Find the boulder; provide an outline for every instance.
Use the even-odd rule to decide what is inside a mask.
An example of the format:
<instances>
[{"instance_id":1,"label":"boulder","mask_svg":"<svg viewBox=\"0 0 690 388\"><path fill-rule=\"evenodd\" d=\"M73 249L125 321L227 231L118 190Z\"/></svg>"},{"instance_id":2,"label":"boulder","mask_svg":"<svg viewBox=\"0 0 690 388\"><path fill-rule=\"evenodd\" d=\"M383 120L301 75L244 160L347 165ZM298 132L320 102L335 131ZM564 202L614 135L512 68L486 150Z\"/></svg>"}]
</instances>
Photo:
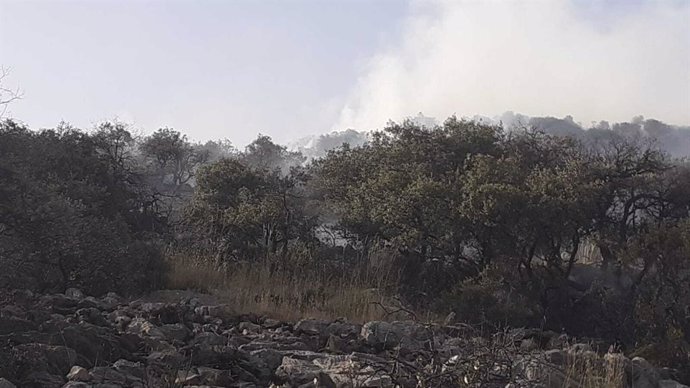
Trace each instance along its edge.
<instances>
[{"instance_id":1,"label":"boulder","mask_svg":"<svg viewBox=\"0 0 690 388\"><path fill-rule=\"evenodd\" d=\"M294 342L282 342L266 340L258 340L239 346L240 350L251 351L262 349L285 350L310 350L310 347L306 344L296 339Z\"/></svg>"},{"instance_id":2,"label":"boulder","mask_svg":"<svg viewBox=\"0 0 690 388\"><path fill-rule=\"evenodd\" d=\"M632 359L632 369L631 367L632 374L631 378L633 387L638 388L658 388L659 386L660 376L658 372L648 361L641 357L636 357Z\"/></svg>"},{"instance_id":3,"label":"boulder","mask_svg":"<svg viewBox=\"0 0 690 388\"><path fill-rule=\"evenodd\" d=\"M307 360L298 359L291 357L283 357L281 364L276 370L275 374L279 379L295 386L312 382L318 373L322 371L320 367Z\"/></svg>"},{"instance_id":4,"label":"boulder","mask_svg":"<svg viewBox=\"0 0 690 388\"><path fill-rule=\"evenodd\" d=\"M94 308L81 308L76 311L76 315L79 319L81 321L87 322L99 326L109 326L109 322L106 319L101 313L101 310Z\"/></svg>"},{"instance_id":5,"label":"boulder","mask_svg":"<svg viewBox=\"0 0 690 388\"><path fill-rule=\"evenodd\" d=\"M337 321L329 324L326 328L324 332L324 336L329 336L331 335L341 337L354 337L358 335L361 331L362 325L355 324L341 321Z\"/></svg>"},{"instance_id":6,"label":"boulder","mask_svg":"<svg viewBox=\"0 0 690 388\"><path fill-rule=\"evenodd\" d=\"M142 336L148 336L157 338L161 339L165 339L165 334L154 324L143 318L133 318L129 324L126 329L127 332L135 334Z\"/></svg>"},{"instance_id":7,"label":"boulder","mask_svg":"<svg viewBox=\"0 0 690 388\"><path fill-rule=\"evenodd\" d=\"M262 322L262 326L265 328L270 329L275 329L282 326L284 324L280 321L275 319L267 318Z\"/></svg>"},{"instance_id":8,"label":"boulder","mask_svg":"<svg viewBox=\"0 0 690 388\"><path fill-rule=\"evenodd\" d=\"M70 325L59 331L52 334L50 343L56 345L63 344L75 350L79 356L83 361L87 362L87 366L93 366L97 362L113 362L121 358L132 359L131 352L138 350L139 344L135 339L125 335L119 335L112 329L93 325L86 323L81 323L78 325Z\"/></svg>"},{"instance_id":9,"label":"boulder","mask_svg":"<svg viewBox=\"0 0 690 388\"><path fill-rule=\"evenodd\" d=\"M297 322L294 326L294 331L299 334L302 333L310 335L319 335L325 333L325 329L329 326L328 322L312 319L304 319Z\"/></svg>"},{"instance_id":10,"label":"boulder","mask_svg":"<svg viewBox=\"0 0 690 388\"><path fill-rule=\"evenodd\" d=\"M558 349L552 349L544 352L544 358L547 363L560 366L565 365L568 358L568 354L566 351Z\"/></svg>"},{"instance_id":11,"label":"boulder","mask_svg":"<svg viewBox=\"0 0 690 388\"><path fill-rule=\"evenodd\" d=\"M52 375L65 376L77 360L77 354L73 349L63 346L55 346L37 343L31 343L15 346L14 352L28 363L27 367L35 371L45 371Z\"/></svg>"},{"instance_id":12,"label":"boulder","mask_svg":"<svg viewBox=\"0 0 690 388\"><path fill-rule=\"evenodd\" d=\"M190 337L191 333L189 329L185 325L181 323L176 323L174 324L167 324L163 325L158 328L161 333L162 333L164 338L168 341L178 341L183 342Z\"/></svg>"},{"instance_id":13,"label":"boulder","mask_svg":"<svg viewBox=\"0 0 690 388\"><path fill-rule=\"evenodd\" d=\"M244 321L244 322L239 323L238 328L240 332L247 333L257 333L261 332L262 327L260 325L249 322Z\"/></svg>"},{"instance_id":14,"label":"boulder","mask_svg":"<svg viewBox=\"0 0 690 388\"><path fill-rule=\"evenodd\" d=\"M51 374L44 370L38 371L32 371L26 375L18 385L21 387L26 387L57 388L61 387L64 383L64 378L60 376Z\"/></svg>"},{"instance_id":15,"label":"boulder","mask_svg":"<svg viewBox=\"0 0 690 388\"><path fill-rule=\"evenodd\" d=\"M102 387L106 385L110 386L129 387L133 388L144 387L144 381L140 378L123 372L113 367L96 367L91 370L91 374L94 387Z\"/></svg>"},{"instance_id":16,"label":"boulder","mask_svg":"<svg viewBox=\"0 0 690 388\"><path fill-rule=\"evenodd\" d=\"M199 367L195 370L200 377L201 375L201 380L202 384L213 386L226 386L230 385L233 381L232 375L229 371L206 367Z\"/></svg>"},{"instance_id":17,"label":"boulder","mask_svg":"<svg viewBox=\"0 0 690 388\"><path fill-rule=\"evenodd\" d=\"M145 370L143 365L139 362L134 362L122 359L115 362L113 366L116 370L126 376L127 376L128 380L135 380L137 379L144 380L145 376Z\"/></svg>"},{"instance_id":18,"label":"boulder","mask_svg":"<svg viewBox=\"0 0 690 388\"><path fill-rule=\"evenodd\" d=\"M18 388L13 383L8 380L4 378L0 378L0 388Z\"/></svg>"},{"instance_id":19,"label":"boulder","mask_svg":"<svg viewBox=\"0 0 690 388\"><path fill-rule=\"evenodd\" d=\"M90 384L83 382L70 381L61 388L93 388L94 386Z\"/></svg>"},{"instance_id":20,"label":"boulder","mask_svg":"<svg viewBox=\"0 0 690 388\"><path fill-rule=\"evenodd\" d=\"M250 354L256 364L265 366L272 373L281 365L283 358L283 354L277 350L271 349L258 349L260 350L251 351Z\"/></svg>"},{"instance_id":21,"label":"boulder","mask_svg":"<svg viewBox=\"0 0 690 388\"><path fill-rule=\"evenodd\" d=\"M0 335L12 334L15 333L32 331L37 329L37 325L30 321L20 318L12 316L0 316Z\"/></svg>"},{"instance_id":22,"label":"boulder","mask_svg":"<svg viewBox=\"0 0 690 388\"><path fill-rule=\"evenodd\" d=\"M184 356L178 352L174 350L165 350L163 351L155 351L149 354L146 358L147 364L150 365L168 366L174 368L182 366L186 360Z\"/></svg>"},{"instance_id":23,"label":"boulder","mask_svg":"<svg viewBox=\"0 0 690 388\"><path fill-rule=\"evenodd\" d=\"M275 373L276 377L292 386L296 386L316 381L332 381L334 386L381 387L394 387L391 377L384 372L386 363L374 357L363 357L357 354L342 356L322 354L311 360L292 357L284 357L281 364Z\"/></svg>"},{"instance_id":24,"label":"boulder","mask_svg":"<svg viewBox=\"0 0 690 388\"><path fill-rule=\"evenodd\" d=\"M65 296L72 299L81 299L85 297L85 296L82 292L82 291L76 288L68 288L64 293Z\"/></svg>"},{"instance_id":25,"label":"boulder","mask_svg":"<svg viewBox=\"0 0 690 388\"><path fill-rule=\"evenodd\" d=\"M427 343L433 338L433 333L427 327L413 322L405 322L397 321L393 322L377 321L373 321L365 324L361 330L361 337L370 346L380 349L392 349L397 347L404 350L413 351L425 349Z\"/></svg>"},{"instance_id":26,"label":"boulder","mask_svg":"<svg viewBox=\"0 0 690 388\"><path fill-rule=\"evenodd\" d=\"M93 308L104 311L108 310L108 306L103 303L94 297L90 296L88 296L78 301L77 307L82 308Z\"/></svg>"},{"instance_id":27,"label":"boulder","mask_svg":"<svg viewBox=\"0 0 690 388\"><path fill-rule=\"evenodd\" d=\"M71 381L77 381L86 382L91 380L91 376L88 370L82 367L78 366L73 366L67 375L66 378Z\"/></svg>"},{"instance_id":28,"label":"boulder","mask_svg":"<svg viewBox=\"0 0 690 388\"><path fill-rule=\"evenodd\" d=\"M225 345L228 341L227 337L222 336L211 332L203 332L196 335L194 339L191 342L191 344L209 347L210 346Z\"/></svg>"},{"instance_id":29,"label":"boulder","mask_svg":"<svg viewBox=\"0 0 690 388\"><path fill-rule=\"evenodd\" d=\"M659 380L659 388L689 388L688 386L680 383L676 381L666 379L668 380Z\"/></svg>"}]
</instances>

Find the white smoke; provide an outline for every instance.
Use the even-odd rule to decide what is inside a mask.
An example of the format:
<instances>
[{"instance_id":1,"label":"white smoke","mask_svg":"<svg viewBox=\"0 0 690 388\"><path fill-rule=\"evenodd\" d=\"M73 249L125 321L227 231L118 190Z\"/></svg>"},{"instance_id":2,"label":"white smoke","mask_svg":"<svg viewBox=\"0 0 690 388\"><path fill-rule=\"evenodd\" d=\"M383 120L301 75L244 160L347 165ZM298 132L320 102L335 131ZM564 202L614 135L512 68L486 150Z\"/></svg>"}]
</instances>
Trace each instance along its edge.
<instances>
[{"instance_id":1,"label":"white smoke","mask_svg":"<svg viewBox=\"0 0 690 388\"><path fill-rule=\"evenodd\" d=\"M676 124L690 124L690 1L626 4L622 2L526 1L450 1L414 2L401 42L370 59L333 129L353 128L363 130L379 128L389 120L399 120L419 112L442 119L452 114L463 116L482 115L492 117L506 111L515 111L534 116L550 115L560 117L572 115L584 123L601 120L625 121L639 114Z\"/></svg>"}]
</instances>

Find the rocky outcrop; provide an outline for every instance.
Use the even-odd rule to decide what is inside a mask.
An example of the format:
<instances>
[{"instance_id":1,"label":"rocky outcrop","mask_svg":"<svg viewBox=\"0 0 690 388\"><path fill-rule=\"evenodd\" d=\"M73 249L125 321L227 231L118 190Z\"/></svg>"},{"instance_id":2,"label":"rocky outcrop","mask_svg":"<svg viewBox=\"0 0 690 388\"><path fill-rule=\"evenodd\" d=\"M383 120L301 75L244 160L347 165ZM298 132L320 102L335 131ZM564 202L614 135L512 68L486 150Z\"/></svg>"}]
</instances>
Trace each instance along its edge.
<instances>
[{"instance_id":1,"label":"rocky outcrop","mask_svg":"<svg viewBox=\"0 0 690 388\"><path fill-rule=\"evenodd\" d=\"M179 294L177 299L127 301L111 293L99 299L84 295L79 290L70 289L63 294L38 296L27 292L14 292L0 302L0 388L27 387L115 388L120 387L337 387L537 387L552 388L597 386L594 378L620 378L620 387L681 388L685 386L673 380L673 371L657 369L642 358L630 359L619 353L598 353L598 348L555 333L521 329L483 337L463 327L428 325L415 322L395 322L375 321L359 325L343 319L332 321L305 319L293 324L269 318L233 314L229 308L200 295Z\"/></svg>"}]
</instances>

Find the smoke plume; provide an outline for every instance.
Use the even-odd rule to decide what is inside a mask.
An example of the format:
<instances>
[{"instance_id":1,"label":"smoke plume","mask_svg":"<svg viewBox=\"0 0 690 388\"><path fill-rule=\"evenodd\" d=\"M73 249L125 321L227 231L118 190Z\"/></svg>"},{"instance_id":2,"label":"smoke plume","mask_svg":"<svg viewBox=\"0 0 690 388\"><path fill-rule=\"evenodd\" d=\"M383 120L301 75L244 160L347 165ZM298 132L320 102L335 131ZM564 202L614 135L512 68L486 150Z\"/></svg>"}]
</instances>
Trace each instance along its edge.
<instances>
[{"instance_id":1,"label":"smoke plume","mask_svg":"<svg viewBox=\"0 0 690 388\"><path fill-rule=\"evenodd\" d=\"M450 1L414 2L401 40L370 60L346 103L334 128L368 130L382 127L389 120L399 120L421 112L434 117L485 115L492 117L509 110L521 112L530 116L550 115L560 117L572 115L586 125L599 120L626 121L639 114L679 125L690 124L690 2L580 2L560 0L550 1Z\"/></svg>"}]
</instances>

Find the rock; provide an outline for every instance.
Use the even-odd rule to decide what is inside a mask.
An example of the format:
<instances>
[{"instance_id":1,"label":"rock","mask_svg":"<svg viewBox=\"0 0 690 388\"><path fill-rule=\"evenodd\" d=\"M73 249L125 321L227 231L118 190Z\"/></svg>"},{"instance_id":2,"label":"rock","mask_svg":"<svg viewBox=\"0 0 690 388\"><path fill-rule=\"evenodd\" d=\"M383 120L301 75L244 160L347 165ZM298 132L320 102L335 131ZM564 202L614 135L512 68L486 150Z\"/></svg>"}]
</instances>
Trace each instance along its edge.
<instances>
[{"instance_id":1,"label":"rock","mask_svg":"<svg viewBox=\"0 0 690 388\"><path fill-rule=\"evenodd\" d=\"M296 340L293 342L284 342L272 341L254 341L240 346L239 349L247 351L252 351L262 349L287 350L310 350L310 347L306 344L300 341Z\"/></svg>"},{"instance_id":2,"label":"rock","mask_svg":"<svg viewBox=\"0 0 690 388\"><path fill-rule=\"evenodd\" d=\"M127 316L118 316L114 318L115 327L121 332L125 332L132 320L133 319Z\"/></svg>"},{"instance_id":3,"label":"rock","mask_svg":"<svg viewBox=\"0 0 690 388\"><path fill-rule=\"evenodd\" d=\"M82 382L70 381L61 388L91 388L94 386L93 385Z\"/></svg>"},{"instance_id":4,"label":"rock","mask_svg":"<svg viewBox=\"0 0 690 388\"><path fill-rule=\"evenodd\" d=\"M572 353L577 353L589 352L593 351L591 345L583 343L577 343L572 345L571 345L568 350L568 351Z\"/></svg>"},{"instance_id":5,"label":"rock","mask_svg":"<svg viewBox=\"0 0 690 388\"><path fill-rule=\"evenodd\" d=\"M185 362L185 357L178 352L173 350L166 350L164 351L158 351L150 353L146 358L149 365L157 365L170 366L175 368L181 366Z\"/></svg>"},{"instance_id":6,"label":"rock","mask_svg":"<svg viewBox=\"0 0 690 388\"><path fill-rule=\"evenodd\" d=\"M302 360L291 357L284 357L279 367L275 373L276 377L295 386L308 383L313 381L317 374L317 373L322 372L321 368L306 360Z\"/></svg>"},{"instance_id":7,"label":"rock","mask_svg":"<svg viewBox=\"0 0 690 388\"><path fill-rule=\"evenodd\" d=\"M213 318L224 318L224 312L225 306L217 305L213 306L207 305L202 306L194 307L194 313L198 320L202 322L206 322Z\"/></svg>"},{"instance_id":8,"label":"rock","mask_svg":"<svg viewBox=\"0 0 690 388\"><path fill-rule=\"evenodd\" d=\"M264 328L271 329L275 329L282 326L282 322L278 320L268 318L263 321L262 325Z\"/></svg>"},{"instance_id":9,"label":"rock","mask_svg":"<svg viewBox=\"0 0 690 388\"><path fill-rule=\"evenodd\" d=\"M163 334L164 338L169 341L174 341L172 340L183 342L190 337L191 333L189 329L184 325L180 323L174 324L166 324L159 327L159 331Z\"/></svg>"},{"instance_id":10,"label":"rock","mask_svg":"<svg viewBox=\"0 0 690 388\"><path fill-rule=\"evenodd\" d=\"M95 384L90 387L91 388L123 388L123 385L112 383L98 383L100 384ZM138 383L134 383L130 384L129 383L125 386L133 388L143 388L143 385Z\"/></svg>"},{"instance_id":11,"label":"rock","mask_svg":"<svg viewBox=\"0 0 690 388\"><path fill-rule=\"evenodd\" d=\"M140 382L139 379L125 374L112 367L94 367L90 372L92 379L94 383L106 383L122 385L128 385L134 382Z\"/></svg>"},{"instance_id":12,"label":"rock","mask_svg":"<svg viewBox=\"0 0 690 388\"><path fill-rule=\"evenodd\" d=\"M686 385L680 383L673 380L660 380L659 383L659 388L690 388Z\"/></svg>"},{"instance_id":13,"label":"rock","mask_svg":"<svg viewBox=\"0 0 690 388\"><path fill-rule=\"evenodd\" d=\"M376 321L365 323L361 330L361 336L367 344L376 348L385 349L392 349L396 347L407 350L420 350L425 347L425 343L429 341L433 338L432 332L427 328L413 322L402 322L398 321L394 322Z\"/></svg>"},{"instance_id":14,"label":"rock","mask_svg":"<svg viewBox=\"0 0 690 388\"><path fill-rule=\"evenodd\" d=\"M325 373L323 372L318 372L313 381L314 384L316 388L335 388L337 387L335 383L331 377Z\"/></svg>"},{"instance_id":15,"label":"rock","mask_svg":"<svg viewBox=\"0 0 690 388\"><path fill-rule=\"evenodd\" d=\"M260 325L244 321L246 322L243 322L239 323L238 328L241 331L245 331L252 333L258 333L262 330Z\"/></svg>"},{"instance_id":16,"label":"rock","mask_svg":"<svg viewBox=\"0 0 690 388\"><path fill-rule=\"evenodd\" d=\"M128 380L137 379L144 380L145 376L145 372L144 367L140 362L134 362L122 359L115 362L113 366L117 371L123 374L128 377Z\"/></svg>"},{"instance_id":17,"label":"rock","mask_svg":"<svg viewBox=\"0 0 690 388\"><path fill-rule=\"evenodd\" d=\"M334 335L329 335L325 348L330 352L335 353L342 353L346 352L347 342L339 337Z\"/></svg>"},{"instance_id":18,"label":"rock","mask_svg":"<svg viewBox=\"0 0 690 388\"><path fill-rule=\"evenodd\" d=\"M279 368L275 372L275 376L293 386L321 381L327 384L332 383L336 386L379 387L393 387L392 378L381 371L386 365L374 357L362 357L359 353L346 356L338 356L322 354L311 361L292 357L285 357ZM323 375L328 376L326 380Z\"/></svg>"},{"instance_id":19,"label":"rock","mask_svg":"<svg viewBox=\"0 0 690 388\"><path fill-rule=\"evenodd\" d=\"M75 313L78 318L83 321L99 326L108 326L109 324L105 317L102 315L100 310L96 308L80 308Z\"/></svg>"},{"instance_id":20,"label":"rock","mask_svg":"<svg viewBox=\"0 0 690 388\"><path fill-rule=\"evenodd\" d=\"M25 366L35 371L45 371L52 375L65 376L70 370L77 360L77 354L73 349L63 346L54 346L36 343L17 345L14 349L16 353L26 360L30 364Z\"/></svg>"},{"instance_id":21,"label":"rock","mask_svg":"<svg viewBox=\"0 0 690 388\"><path fill-rule=\"evenodd\" d=\"M39 371L33 371L28 374L19 384L19 386L24 387L58 388L62 386L64 383L63 377L51 374L46 371L43 370Z\"/></svg>"},{"instance_id":22,"label":"rock","mask_svg":"<svg viewBox=\"0 0 690 388\"><path fill-rule=\"evenodd\" d=\"M182 371L178 371L177 376L175 380L175 384L179 386L201 385L203 381L203 377L194 370L186 370Z\"/></svg>"},{"instance_id":23,"label":"rock","mask_svg":"<svg viewBox=\"0 0 690 388\"><path fill-rule=\"evenodd\" d=\"M232 376L230 372L226 370L221 370L212 368L204 367L198 367L197 372L201 377L202 383L207 385L214 386L227 386L233 382Z\"/></svg>"},{"instance_id":24,"label":"rock","mask_svg":"<svg viewBox=\"0 0 690 388\"><path fill-rule=\"evenodd\" d=\"M658 388L660 379L660 375L652 365L646 360L640 357L636 357L632 359L632 386L636 388Z\"/></svg>"},{"instance_id":25,"label":"rock","mask_svg":"<svg viewBox=\"0 0 690 388\"><path fill-rule=\"evenodd\" d=\"M82 323L78 325L68 326L58 332L55 332L51 339L51 344L63 344L75 350L79 356L88 362L88 366L93 366L96 361L103 362L113 362L119 359L123 358L127 359L132 358L131 352L136 351L139 347L138 337L132 338L128 335L119 335L112 329L93 325L86 323Z\"/></svg>"},{"instance_id":26,"label":"rock","mask_svg":"<svg viewBox=\"0 0 690 388\"><path fill-rule=\"evenodd\" d=\"M87 296L82 299L78 302L77 307L82 308L93 308L104 311L107 310L107 306L98 300L94 297L90 296Z\"/></svg>"},{"instance_id":27,"label":"rock","mask_svg":"<svg viewBox=\"0 0 690 388\"><path fill-rule=\"evenodd\" d=\"M556 365L560 366L565 365L568 356L566 352L562 350L556 349L552 349L544 352L544 357L546 362Z\"/></svg>"},{"instance_id":28,"label":"rock","mask_svg":"<svg viewBox=\"0 0 690 388\"><path fill-rule=\"evenodd\" d=\"M163 339L165 339L165 335L157 326L143 318L133 318L127 327L126 331L132 333L143 336L148 336Z\"/></svg>"},{"instance_id":29,"label":"rock","mask_svg":"<svg viewBox=\"0 0 690 388\"><path fill-rule=\"evenodd\" d=\"M346 322L333 322L326 327L324 331L324 336L332 335L342 337L353 337L358 335L361 331L362 325L348 323Z\"/></svg>"},{"instance_id":30,"label":"rock","mask_svg":"<svg viewBox=\"0 0 690 388\"><path fill-rule=\"evenodd\" d=\"M190 343L203 346L209 347L207 346L223 345L227 344L228 341L226 337L210 332L204 332L196 335L194 339Z\"/></svg>"},{"instance_id":31,"label":"rock","mask_svg":"<svg viewBox=\"0 0 690 388\"><path fill-rule=\"evenodd\" d=\"M329 323L313 319L304 319L297 322L294 327L294 331L299 334L302 333L312 335L319 335L324 332L329 325Z\"/></svg>"},{"instance_id":32,"label":"rock","mask_svg":"<svg viewBox=\"0 0 690 388\"><path fill-rule=\"evenodd\" d=\"M271 349L261 349L250 352L251 357L253 357L258 365L265 365L268 370L272 373L281 365L283 358L283 354L277 350Z\"/></svg>"},{"instance_id":33,"label":"rock","mask_svg":"<svg viewBox=\"0 0 690 388\"><path fill-rule=\"evenodd\" d=\"M158 315L165 309L166 305L165 303L157 302L158 303L149 302L147 303L142 303L140 306L139 310L151 316L156 316Z\"/></svg>"},{"instance_id":34,"label":"rock","mask_svg":"<svg viewBox=\"0 0 690 388\"><path fill-rule=\"evenodd\" d=\"M71 381L79 381L84 382L89 381L91 380L91 376L88 371L88 370L82 367L78 366L73 366L70 371L66 376L67 379Z\"/></svg>"},{"instance_id":35,"label":"rock","mask_svg":"<svg viewBox=\"0 0 690 388\"><path fill-rule=\"evenodd\" d=\"M516 329L490 336L479 336L458 327L429 326L413 322L369 322L363 326L340 319L331 322L305 318L293 325L253 314L239 316L228 309L187 299L180 303L155 303L151 297L129 303L115 295L100 298L86 297L75 298L60 294L18 302L2 300L0 306L0 374L9 380L0 380L0 388L11 388L5 382L23 387L130 388L169 386L177 379L178 385L204 387L267 387L274 381L274 387L393 387L393 380L403 388L419 386L427 373L439 374L429 386L455 386L467 376L468 360L487 360L479 374L494 380L481 382L482 386L514 388L578 388L593 386L584 376L572 376L571 361L619 373L638 388L689 388L673 380L677 375L673 370L657 369L643 359L631 360L613 350L602 356L593 352L589 344L578 344L547 350L558 334L537 329ZM493 343L503 344L499 361L491 362ZM473 376L468 384L480 384ZM563 336L563 342L575 342Z\"/></svg>"},{"instance_id":36,"label":"rock","mask_svg":"<svg viewBox=\"0 0 690 388\"><path fill-rule=\"evenodd\" d=\"M0 378L0 388L18 388L13 383L8 380L4 378Z\"/></svg>"},{"instance_id":37,"label":"rock","mask_svg":"<svg viewBox=\"0 0 690 388\"><path fill-rule=\"evenodd\" d=\"M40 297L38 305L39 307L46 308L53 312L62 313L72 313L74 308L77 308L78 300L71 298L61 294L57 294L55 295L45 295Z\"/></svg>"},{"instance_id":38,"label":"rock","mask_svg":"<svg viewBox=\"0 0 690 388\"><path fill-rule=\"evenodd\" d=\"M30 321L16 317L10 316L0 316L0 335L11 334L15 333L32 331L37 329L37 325Z\"/></svg>"},{"instance_id":39,"label":"rock","mask_svg":"<svg viewBox=\"0 0 690 388\"><path fill-rule=\"evenodd\" d=\"M64 293L65 296L69 298L76 299L80 299L84 298L84 295L81 290L80 290L76 288L68 288Z\"/></svg>"},{"instance_id":40,"label":"rock","mask_svg":"<svg viewBox=\"0 0 690 388\"><path fill-rule=\"evenodd\" d=\"M523 351L530 352L534 350L538 349L538 345L536 341L532 338L528 338L523 340L520 342L520 349Z\"/></svg>"}]
</instances>

